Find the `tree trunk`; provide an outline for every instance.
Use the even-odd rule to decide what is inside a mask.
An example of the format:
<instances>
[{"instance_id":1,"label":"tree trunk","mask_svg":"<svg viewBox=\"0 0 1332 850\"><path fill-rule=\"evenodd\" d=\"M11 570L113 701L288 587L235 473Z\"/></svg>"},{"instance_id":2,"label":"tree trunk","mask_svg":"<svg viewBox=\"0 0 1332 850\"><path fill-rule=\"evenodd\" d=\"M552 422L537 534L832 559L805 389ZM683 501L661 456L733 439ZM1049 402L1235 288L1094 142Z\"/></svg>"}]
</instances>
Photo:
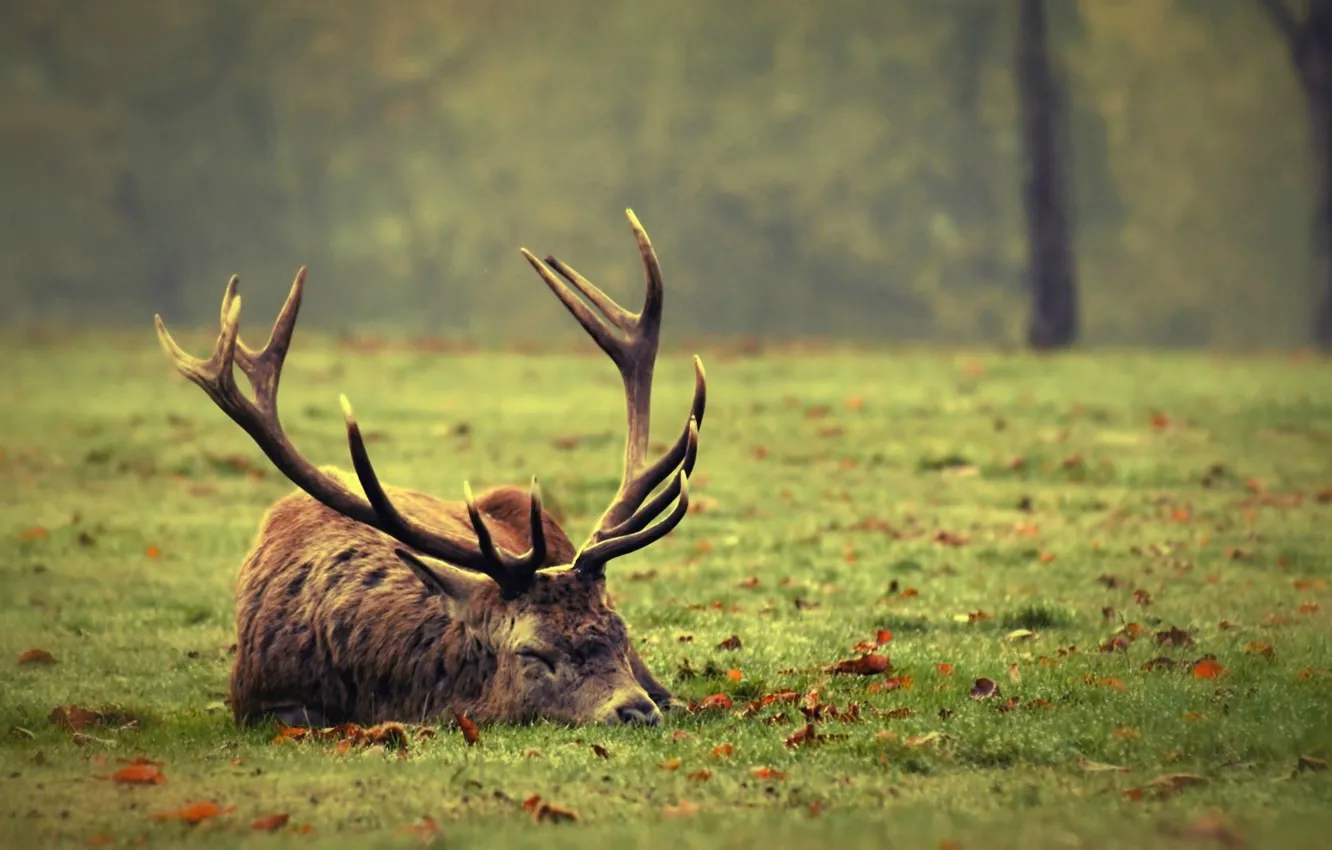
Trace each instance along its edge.
<instances>
[{"instance_id":1,"label":"tree trunk","mask_svg":"<svg viewBox=\"0 0 1332 850\"><path fill-rule=\"evenodd\" d=\"M1044 0L1021 0L1017 60L1017 78L1021 108L1026 175L1024 190L1028 243L1028 270L1032 299L1028 343L1039 350L1071 346L1078 333L1077 274L1068 204L1066 173L1059 141L1067 136L1061 132L1064 114L1048 54Z\"/></svg>"},{"instance_id":2,"label":"tree trunk","mask_svg":"<svg viewBox=\"0 0 1332 850\"><path fill-rule=\"evenodd\" d=\"M1313 341L1323 351L1332 351L1332 0L1309 0L1306 17L1300 21L1285 0L1256 0L1286 41L1306 98L1316 177L1315 189L1317 193L1313 226L1315 311L1312 333Z\"/></svg>"}]
</instances>

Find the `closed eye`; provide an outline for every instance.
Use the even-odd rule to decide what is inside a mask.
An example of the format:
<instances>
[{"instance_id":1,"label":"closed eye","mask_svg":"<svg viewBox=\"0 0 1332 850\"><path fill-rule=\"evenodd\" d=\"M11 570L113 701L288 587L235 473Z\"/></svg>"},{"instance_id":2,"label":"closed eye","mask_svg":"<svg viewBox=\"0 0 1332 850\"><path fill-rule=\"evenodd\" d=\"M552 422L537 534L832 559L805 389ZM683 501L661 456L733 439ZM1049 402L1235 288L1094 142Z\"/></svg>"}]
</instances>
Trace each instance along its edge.
<instances>
[{"instance_id":1,"label":"closed eye","mask_svg":"<svg viewBox=\"0 0 1332 850\"><path fill-rule=\"evenodd\" d=\"M540 652L528 649L517 651L517 655L526 663L541 664L552 676L556 671L556 663L552 658Z\"/></svg>"}]
</instances>

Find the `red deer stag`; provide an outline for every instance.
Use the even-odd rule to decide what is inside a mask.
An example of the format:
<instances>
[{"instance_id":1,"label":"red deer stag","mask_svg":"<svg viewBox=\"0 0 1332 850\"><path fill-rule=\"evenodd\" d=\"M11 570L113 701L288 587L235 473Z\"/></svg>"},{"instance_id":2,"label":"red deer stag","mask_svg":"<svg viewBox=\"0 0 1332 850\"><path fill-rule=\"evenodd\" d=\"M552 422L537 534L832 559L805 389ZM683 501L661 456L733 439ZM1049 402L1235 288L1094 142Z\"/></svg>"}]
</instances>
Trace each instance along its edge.
<instances>
[{"instance_id":1,"label":"red deer stag","mask_svg":"<svg viewBox=\"0 0 1332 850\"><path fill-rule=\"evenodd\" d=\"M299 271L265 347L254 351L238 339L241 299L233 276L222 301L221 332L208 361L192 358L173 341L159 316L155 317L159 341L177 369L250 435L275 466L300 489L272 505L240 570L237 594L237 646L230 698L237 723L254 723L270 715L291 726L426 720L463 713L478 722L657 723L672 697L645 666L605 592L605 564L661 539L684 518L707 392L702 362L695 356L695 390L686 427L659 459L648 461L650 400L663 303L662 274L648 236L631 211L627 212L646 273L646 299L640 314L628 312L578 273L554 257L523 255L621 372L629 419L620 490L587 540L577 551L551 515L543 510L535 477L529 491L506 485L474 497L464 482L465 502L448 501L379 483L347 397L341 398L354 470L364 498L340 469L315 467L295 450L280 425L275 397L302 297L305 269ZM247 399L237 387L233 366L248 377L255 399Z\"/></svg>"}]
</instances>

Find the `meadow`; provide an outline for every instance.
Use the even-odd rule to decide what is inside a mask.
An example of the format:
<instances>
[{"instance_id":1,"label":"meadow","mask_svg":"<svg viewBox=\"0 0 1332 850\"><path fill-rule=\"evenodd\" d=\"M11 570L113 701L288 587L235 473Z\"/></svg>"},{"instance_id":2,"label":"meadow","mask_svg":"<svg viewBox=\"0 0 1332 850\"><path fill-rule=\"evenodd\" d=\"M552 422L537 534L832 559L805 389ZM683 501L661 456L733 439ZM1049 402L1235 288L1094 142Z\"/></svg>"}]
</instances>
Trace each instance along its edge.
<instances>
[{"instance_id":1,"label":"meadow","mask_svg":"<svg viewBox=\"0 0 1332 850\"><path fill-rule=\"evenodd\" d=\"M237 728L225 703L234 634L233 579L267 505L291 489L245 435L167 364L146 325L142 333L5 337L0 392L0 842L8 846L442 846L699 848L784 847L1327 847L1332 807L1332 363L1302 356L1105 352L1048 357L987 352L703 349L710 385L690 515L666 540L609 566L609 586L650 667L688 705L656 728L483 727L470 744L451 722L411 734L401 747L284 740L275 726ZM540 474L546 499L578 542L616 490L624 431L619 377L591 343L541 356L299 334L283 378L282 409L289 436L315 463L349 464L337 396L351 397L384 480L444 496ZM689 350L664 349L657 366L654 441L678 433L692 386ZM889 658L858 673L832 669L867 654ZM187 333L180 342L202 355L212 340Z\"/></svg>"}]
</instances>

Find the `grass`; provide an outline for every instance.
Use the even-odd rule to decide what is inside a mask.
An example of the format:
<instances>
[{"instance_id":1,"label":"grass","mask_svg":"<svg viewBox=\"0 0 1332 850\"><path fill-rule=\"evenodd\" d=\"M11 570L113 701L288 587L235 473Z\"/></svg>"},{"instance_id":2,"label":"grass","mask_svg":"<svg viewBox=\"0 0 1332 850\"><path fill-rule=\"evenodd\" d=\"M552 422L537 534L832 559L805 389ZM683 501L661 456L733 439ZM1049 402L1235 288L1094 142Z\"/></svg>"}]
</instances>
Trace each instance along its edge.
<instances>
[{"instance_id":1,"label":"grass","mask_svg":"<svg viewBox=\"0 0 1332 850\"><path fill-rule=\"evenodd\" d=\"M611 565L610 586L651 667L686 700L730 693L736 709L675 715L660 729L487 728L471 749L451 727L411 746L406 760L375 750L341 755L325 744L273 744L274 728L237 729L223 705L230 662L234 575L267 504L289 490L237 428L173 372L145 334L6 343L0 449L0 843L396 847L423 837L401 830L433 817L445 846L636 847L1171 847L1200 816L1216 811L1253 846L1322 847L1331 822L1332 772L1316 769L1332 755L1332 596L1332 367L1316 360L1125 353L1046 358L920 352L709 357L710 399L694 490L701 509L660 545ZM535 474L579 540L617 485L623 403L613 369L598 356L449 356L405 348L365 353L309 336L297 341L282 388L288 433L315 463L347 463L336 394L353 399L384 479L445 495ZM822 722L823 743L785 747L800 724L764 722L789 704L738 717L743 701L777 690L818 688L823 702L861 704L860 723ZM823 671L884 628L894 674L912 677L911 689L869 691L886 677L832 676ZM688 357L665 353L657 371L657 439L681 425L691 386ZM56 705L118 706L138 719L137 729L95 728L81 741L47 720ZM166 784L131 788L100 779L137 754L162 761ZM153 821L149 815L205 800L236 809L194 827ZM575 825L533 824L520 805L531 794L579 813ZM308 834L252 832L251 820L278 811ZM1195 774L1206 781L1165 795L1148 783L1165 774ZM1097 651L1130 622L1142 633L1122 651ZM16 665L19 654L38 647L55 655L55 665ZM1195 676L1193 662L1212 654L1225 672L1214 679ZM1189 630L1194 646L1158 646L1157 632ZM980 677L998 683L997 698L970 698ZM1143 668L1161 654L1181 662L1175 670ZM756 779L762 765L785 773L785 779ZM741 649L715 648L734 633Z\"/></svg>"}]
</instances>

